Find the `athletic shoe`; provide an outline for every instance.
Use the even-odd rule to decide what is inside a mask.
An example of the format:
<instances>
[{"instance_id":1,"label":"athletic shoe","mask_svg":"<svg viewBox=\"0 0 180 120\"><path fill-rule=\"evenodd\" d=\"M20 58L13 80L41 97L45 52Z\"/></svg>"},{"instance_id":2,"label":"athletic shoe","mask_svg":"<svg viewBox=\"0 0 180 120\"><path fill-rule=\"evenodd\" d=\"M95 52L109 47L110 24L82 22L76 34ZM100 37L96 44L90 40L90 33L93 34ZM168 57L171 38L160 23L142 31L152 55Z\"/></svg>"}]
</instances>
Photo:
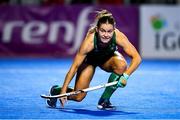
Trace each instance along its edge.
<instances>
[{"instance_id":1,"label":"athletic shoe","mask_svg":"<svg viewBox=\"0 0 180 120\"><path fill-rule=\"evenodd\" d=\"M110 99L103 99L101 97L98 103L97 108L101 110L114 110L117 108L111 104L109 100Z\"/></svg>"},{"instance_id":2,"label":"athletic shoe","mask_svg":"<svg viewBox=\"0 0 180 120\"><path fill-rule=\"evenodd\" d=\"M55 86L52 86L50 90L50 94L51 96L55 95L59 95L61 91L61 88L63 88L57 85L53 85ZM51 107L55 107L54 108L56 107L57 99L58 98L52 98L47 100L47 104ZM73 89L68 87L67 91L65 92L69 93L67 92L72 92L73 90Z\"/></svg>"},{"instance_id":3,"label":"athletic shoe","mask_svg":"<svg viewBox=\"0 0 180 120\"><path fill-rule=\"evenodd\" d=\"M60 94L61 89L62 88L57 85L53 85L55 86L52 86L50 90L50 94L51 96ZM58 98L52 98L47 100L47 104L51 107L56 107L57 99Z\"/></svg>"}]
</instances>

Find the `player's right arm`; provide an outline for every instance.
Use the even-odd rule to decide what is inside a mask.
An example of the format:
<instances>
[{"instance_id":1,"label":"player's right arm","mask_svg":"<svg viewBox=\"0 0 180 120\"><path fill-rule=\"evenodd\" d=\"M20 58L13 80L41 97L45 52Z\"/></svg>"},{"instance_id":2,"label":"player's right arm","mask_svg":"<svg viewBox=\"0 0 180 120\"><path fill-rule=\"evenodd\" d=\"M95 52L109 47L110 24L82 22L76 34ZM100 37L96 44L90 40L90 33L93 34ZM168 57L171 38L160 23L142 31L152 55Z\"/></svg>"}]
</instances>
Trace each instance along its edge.
<instances>
[{"instance_id":1,"label":"player's right arm","mask_svg":"<svg viewBox=\"0 0 180 120\"><path fill-rule=\"evenodd\" d=\"M64 83L61 90L61 94L66 93L67 88L69 84L73 78L77 71L79 67L82 63L87 55L87 53L91 51L94 47L93 38L94 34L87 34L86 38L85 39L82 43L79 50L78 51L74 59L73 63L70 68L67 74L66 75L64 82ZM63 104L61 99L61 101L62 107L64 104L64 102Z\"/></svg>"}]
</instances>

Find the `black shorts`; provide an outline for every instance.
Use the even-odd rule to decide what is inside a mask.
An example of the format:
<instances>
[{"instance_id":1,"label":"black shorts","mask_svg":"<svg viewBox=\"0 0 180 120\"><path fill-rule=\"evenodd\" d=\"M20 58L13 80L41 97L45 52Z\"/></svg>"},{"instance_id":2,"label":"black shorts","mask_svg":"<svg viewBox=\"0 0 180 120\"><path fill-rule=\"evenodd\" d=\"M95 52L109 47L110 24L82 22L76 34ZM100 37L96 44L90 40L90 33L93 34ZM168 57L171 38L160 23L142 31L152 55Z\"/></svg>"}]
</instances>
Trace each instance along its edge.
<instances>
[{"instance_id":1,"label":"black shorts","mask_svg":"<svg viewBox=\"0 0 180 120\"><path fill-rule=\"evenodd\" d=\"M92 65L96 67L97 66L101 66L113 56L114 56L114 53L104 56L102 55L98 55L94 56L88 55L87 56L84 61L86 63Z\"/></svg>"}]
</instances>

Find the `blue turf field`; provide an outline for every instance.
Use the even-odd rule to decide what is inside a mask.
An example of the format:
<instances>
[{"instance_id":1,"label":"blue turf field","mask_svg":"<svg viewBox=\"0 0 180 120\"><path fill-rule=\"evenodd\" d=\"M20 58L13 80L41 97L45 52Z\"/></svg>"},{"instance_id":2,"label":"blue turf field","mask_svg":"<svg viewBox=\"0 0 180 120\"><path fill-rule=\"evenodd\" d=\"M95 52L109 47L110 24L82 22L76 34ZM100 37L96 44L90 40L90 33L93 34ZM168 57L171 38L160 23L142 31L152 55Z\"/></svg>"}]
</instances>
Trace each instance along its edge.
<instances>
[{"instance_id":1,"label":"blue turf field","mask_svg":"<svg viewBox=\"0 0 180 120\"><path fill-rule=\"evenodd\" d=\"M102 111L97 109L96 105L100 96L104 89L89 92L86 98L82 102L78 103L71 101L67 103L64 109L61 109L58 104L58 108L54 109L47 107L44 99L40 98L40 94L47 93L50 87L55 84L62 84L64 80L65 75L72 62L70 59L0 59L0 106L0 119L6 118L7 119L43 119L41 118L50 119L120 119L135 119L139 118L144 119L180 119L180 61L176 60L177 61L148 60L144 60L136 72L129 78L127 87L118 89L112 97L111 100L112 103L117 106L117 111ZM90 86L94 86L106 83L109 75L98 68L92 81ZM74 79L71 83L72 87L74 83Z\"/></svg>"}]
</instances>

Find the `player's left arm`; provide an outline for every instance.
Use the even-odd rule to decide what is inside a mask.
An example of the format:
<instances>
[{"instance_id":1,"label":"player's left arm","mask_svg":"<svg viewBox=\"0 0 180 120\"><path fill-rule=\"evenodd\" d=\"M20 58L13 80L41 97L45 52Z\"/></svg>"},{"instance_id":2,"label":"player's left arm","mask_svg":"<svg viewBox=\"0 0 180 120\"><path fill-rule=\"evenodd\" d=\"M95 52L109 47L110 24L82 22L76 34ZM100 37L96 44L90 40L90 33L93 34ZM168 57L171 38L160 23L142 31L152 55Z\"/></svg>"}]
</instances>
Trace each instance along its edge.
<instances>
[{"instance_id":1,"label":"player's left arm","mask_svg":"<svg viewBox=\"0 0 180 120\"><path fill-rule=\"evenodd\" d=\"M141 57L140 55L134 46L130 43L128 39L123 33L116 29L115 31L116 33L116 42L118 46L122 47L124 51L131 59L130 65L129 65L124 73L128 75L131 75L137 68L141 62Z\"/></svg>"}]
</instances>

